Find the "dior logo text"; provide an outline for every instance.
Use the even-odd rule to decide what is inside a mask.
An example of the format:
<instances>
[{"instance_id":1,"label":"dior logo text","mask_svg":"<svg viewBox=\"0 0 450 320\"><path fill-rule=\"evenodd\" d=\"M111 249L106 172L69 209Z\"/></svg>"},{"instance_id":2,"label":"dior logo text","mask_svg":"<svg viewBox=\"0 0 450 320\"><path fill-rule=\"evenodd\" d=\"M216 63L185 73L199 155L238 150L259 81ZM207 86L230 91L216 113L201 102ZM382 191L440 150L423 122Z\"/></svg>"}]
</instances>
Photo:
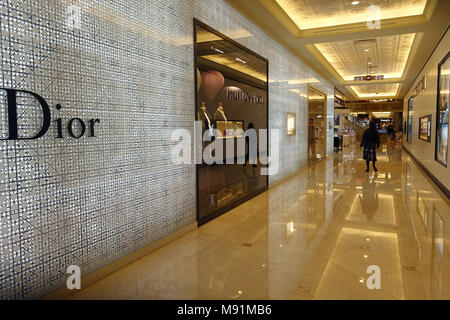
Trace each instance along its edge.
<instances>
[{"instance_id":1,"label":"dior logo text","mask_svg":"<svg viewBox=\"0 0 450 320\"><path fill-rule=\"evenodd\" d=\"M3 138L0 140L28 140L37 139L45 135L50 127L52 118L51 115L51 109L45 100L39 95L31 91L5 88L0 88L0 90L6 91L6 100L8 120L8 128L9 135L7 138ZM29 137L19 136L17 110L17 93L30 96L36 99L39 103L42 113L43 119L41 129L33 136ZM86 124L81 118L72 118L65 124L68 136L77 139L85 135L87 128ZM56 124L57 134L56 138L64 138L63 121L60 117L54 120ZM88 121L89 125L89 137L95 137L94 127L96 123L100 123L100 119L91 119ZM58 110L61 110L62 106L58 104L54 107ZM77 131L73 129L77 127Z\"/></svg>"}]
</instances>

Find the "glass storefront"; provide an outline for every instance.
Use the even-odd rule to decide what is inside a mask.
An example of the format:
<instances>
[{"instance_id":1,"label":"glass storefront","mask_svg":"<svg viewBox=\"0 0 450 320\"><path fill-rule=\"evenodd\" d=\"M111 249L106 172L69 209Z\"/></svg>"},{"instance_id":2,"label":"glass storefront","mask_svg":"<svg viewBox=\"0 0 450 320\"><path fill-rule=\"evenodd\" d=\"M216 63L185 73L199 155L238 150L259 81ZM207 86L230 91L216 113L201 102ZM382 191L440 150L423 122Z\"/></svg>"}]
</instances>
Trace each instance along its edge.
<instances>
[{"instance_id":1,"label":"glass storefront","mask_svg":"<svg viewBox=\"0 0 450 320\"><path fill-rule=\"evenodd\" d=\"M197 86L196 103L196 119L201 122L203 139L202 146L202 163L197 165L197 209L199 225L206 222L267 189L268 183L267 176L260 175L260 170L264 165L258 155L267 151L267 140L262 139L260 130L268 127L268 98L267 93L268 61L196 20L195 27L196 82Z\"/></svg>"}]
</instances>

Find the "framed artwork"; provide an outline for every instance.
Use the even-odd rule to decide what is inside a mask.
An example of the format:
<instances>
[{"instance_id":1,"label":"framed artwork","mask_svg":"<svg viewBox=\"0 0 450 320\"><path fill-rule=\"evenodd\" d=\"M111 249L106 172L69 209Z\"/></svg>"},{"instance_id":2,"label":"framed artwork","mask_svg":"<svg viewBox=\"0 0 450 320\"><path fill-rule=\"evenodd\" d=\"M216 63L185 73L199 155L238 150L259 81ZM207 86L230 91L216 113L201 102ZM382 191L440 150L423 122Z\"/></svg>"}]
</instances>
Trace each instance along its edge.
<instances>
[{"instance_id":1,"label":"framed artwork","mask_svg":"<svg viewBox=\"0 0 450 320\"><path fill-rule=\"evenodd\" d=\"M435 156L435 160L446 167L447 167L448 155L448 140L449 124L448 115L449 111L450 91L450 51L438 65L437 105L436 118L436 137Z\"/></svg>"},{"instance_id":2,"label":"framed artwork","mask_svg":"<svg viewBox=\"0 0 450 320\"><path fill-rule=\"evenodd\" d=\"M288 112L287 115L287 136L296 135L296 115L297 114Z\"/></svg>"},{"instance_id":3,"label":"framed artwork","mask_svg":"<svg viewBox=\"0 0 450 320\"><path fill-rule=\"evenodd\" d=\"M419 139L429 142L431 142L431 115L427 115L419 118Z\"/></svg>"}]
</instances>

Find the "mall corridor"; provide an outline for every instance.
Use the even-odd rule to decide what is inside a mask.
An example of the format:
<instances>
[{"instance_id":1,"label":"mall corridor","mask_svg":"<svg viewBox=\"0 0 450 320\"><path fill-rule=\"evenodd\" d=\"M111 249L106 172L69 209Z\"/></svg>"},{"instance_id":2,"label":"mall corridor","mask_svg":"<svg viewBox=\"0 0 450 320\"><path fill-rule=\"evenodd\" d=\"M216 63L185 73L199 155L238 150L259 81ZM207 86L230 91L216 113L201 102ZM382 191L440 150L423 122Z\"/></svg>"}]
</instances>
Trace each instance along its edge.
<instances>
[{"instance_id":1,"label":"mall corridor","mask_svg":"<svg viewBox=\"0 0 450 320\"><path fill-rule=\"evenodd\" d=\"M299 305L318 305L299 300L343 300L450 300L450 0L1 0L0 13L0 301L54 300L105 300L126 311L134 310L112 300L147 299L146 312L180 320L234 316L241 319L285 319L279 312L290 311L297 315ZM366 161L377 161L376 166L366 170Z\"/></svg>"},{"instance_id":2,"label":"mall corridor","mask_svg":"<svg viewBox=\"0 0 450 320\"><path fill-rule=\"evenodd\" d=\"M69 297L75 299L450 299L450 248L443 245L449 238L449 203L446 197L434 186L398 143L384 141L378 156L378 172L364 172L365 164L361 157L361 151L355 144L311 167L203 226ZM368 276L366 270L369 265L378 265L381 271L381 290L368 290L365 282Z\"/></svg>"}]
</instances>

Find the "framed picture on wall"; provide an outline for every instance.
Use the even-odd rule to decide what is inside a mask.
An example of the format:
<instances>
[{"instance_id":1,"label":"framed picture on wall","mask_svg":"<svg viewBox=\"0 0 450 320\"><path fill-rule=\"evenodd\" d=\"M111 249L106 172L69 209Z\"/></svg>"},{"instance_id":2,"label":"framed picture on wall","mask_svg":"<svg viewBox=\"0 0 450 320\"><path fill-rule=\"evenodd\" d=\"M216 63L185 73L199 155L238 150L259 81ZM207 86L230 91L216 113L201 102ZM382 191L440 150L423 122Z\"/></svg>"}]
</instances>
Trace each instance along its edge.
<instances>
[{"instance_id":1,"label":"framed picture on wall","mask_svg":"<svg viewBox=\"0 0 450 320\"><path fill-rule=\"evenodd\" d=\"M287 115L287 136L296 135L296 115L297 114L288 112Z\"/></svg>"},{"instance_id":2,"label":"framed picture on wall","mask_svg":"<svg viewBox=\"0 0 450 320\"><path fill-rule=\"evenodd\" d=\"M419 139L429 142L431 142L431 115L427 115L419 118Z\"/></svg>"},{"instance_id":3,"label":"framed picture on wall","mask_svg":"<svg viewBox=\"0 0 450 320\"><path fill-rule=\"evenodd\" d=\"M448 155L448 143L449 121L448 117L449 112L450 90L450 51L438 65L438 76L437 95L436 128L435 160L441 164L447 167Z\"/></svg>"}]
</instances>

